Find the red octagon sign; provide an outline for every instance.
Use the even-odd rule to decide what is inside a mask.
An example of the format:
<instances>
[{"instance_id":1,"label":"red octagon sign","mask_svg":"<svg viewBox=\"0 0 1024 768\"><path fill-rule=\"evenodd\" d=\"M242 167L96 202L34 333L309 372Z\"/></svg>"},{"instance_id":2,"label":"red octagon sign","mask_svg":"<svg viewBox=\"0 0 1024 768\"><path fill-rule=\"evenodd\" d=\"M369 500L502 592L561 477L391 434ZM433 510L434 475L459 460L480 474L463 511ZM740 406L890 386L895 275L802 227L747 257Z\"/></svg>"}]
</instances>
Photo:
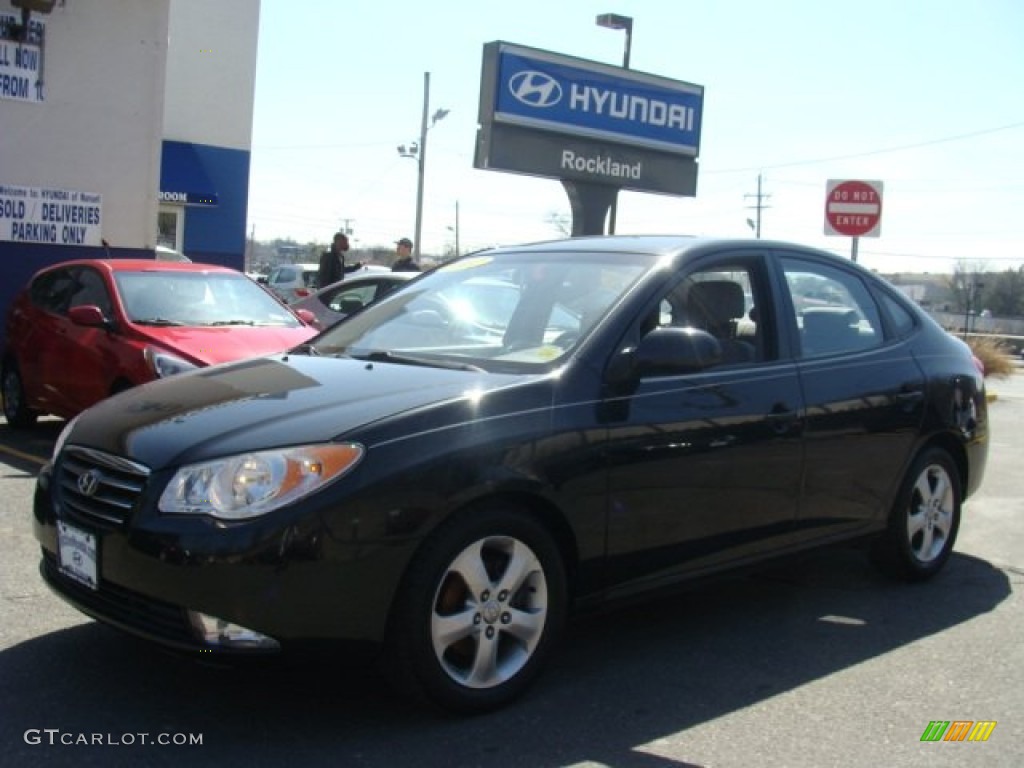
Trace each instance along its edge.
<instances>
[{"instance_id":1,"label":"red octagon sign","mask_svg":"<svg viewBox=\"0 0 1024 768\"><path fill-rule=\"evenodd\" d=\"M855 237L878 237L880 233L880 225L882 206L882 191L883 185L881 181L840 180L828 180L827 185L827 194L825 210L825 234Z\"/></svg>"}]
</instances>

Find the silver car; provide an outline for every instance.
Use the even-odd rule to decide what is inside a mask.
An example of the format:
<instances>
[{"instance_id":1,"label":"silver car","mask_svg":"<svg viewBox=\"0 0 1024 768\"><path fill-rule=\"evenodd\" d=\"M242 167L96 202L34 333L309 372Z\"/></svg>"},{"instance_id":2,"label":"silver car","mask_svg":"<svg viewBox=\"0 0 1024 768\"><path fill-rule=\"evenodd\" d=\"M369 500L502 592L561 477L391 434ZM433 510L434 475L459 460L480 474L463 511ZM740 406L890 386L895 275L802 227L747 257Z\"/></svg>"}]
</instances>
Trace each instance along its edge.
<instances>
[{"instance_id":1,"label":"silver car","mask_svg":"<svg viewBox=\"0 0 1024 768\"><path fill-rule=\"evenodd\" d=\"M316 318L315 326L320 329L326 328L350 314L379 299L419 274L414 272L393 272L386 268L375 268L371 266L346 276L344 280L333 283L306 297L295 301L291 308L309 310Z\"/></svg>"},{"instance_id":2,"label":"silver car","mask_svg":"<svg viewBox=\"0 0 1024 768\"><path fill-rule=\"evenodd\" d=\"M312 294L317 287L319 264L308 263L281 264L273 269L267 279L266 284L271 291L286 304L292 304Z\"/></svg>"}]
</instances>

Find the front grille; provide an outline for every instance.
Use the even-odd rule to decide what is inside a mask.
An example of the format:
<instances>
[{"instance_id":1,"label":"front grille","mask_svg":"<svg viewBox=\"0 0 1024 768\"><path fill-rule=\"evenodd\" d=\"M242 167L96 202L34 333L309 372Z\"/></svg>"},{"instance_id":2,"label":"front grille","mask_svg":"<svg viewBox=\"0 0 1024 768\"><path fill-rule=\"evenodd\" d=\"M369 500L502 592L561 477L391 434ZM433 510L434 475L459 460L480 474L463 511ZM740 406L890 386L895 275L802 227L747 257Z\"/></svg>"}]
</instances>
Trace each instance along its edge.
<instances>
[{"instance_id":1,"label":"front grille","mask_svg":"<svg viewBox=\"0 0 1024 768\"><path fill-rule=\"evenodd\" d=\"M126 523L135 504L144 489L150 472L147 467L104 452L69 445L61 454L58 465L59 500L67 509L84 518L94 521L117 525Z\"/></svg>"},{"instance_id":2,"label":"front grille","mask_svg":"<svg viewBox=\"0 0 1024 768\"><path fill-rule=\"evenodd\" d=\"M200 646L191 628L186 611L181 607L149 598L109 582L101 582L100 590L92 590L60 574L54 554L44 551L42 570L45 580L61 595L87 614L125 629L174 646L186 648Z\"/></svg>"}]
</instances>

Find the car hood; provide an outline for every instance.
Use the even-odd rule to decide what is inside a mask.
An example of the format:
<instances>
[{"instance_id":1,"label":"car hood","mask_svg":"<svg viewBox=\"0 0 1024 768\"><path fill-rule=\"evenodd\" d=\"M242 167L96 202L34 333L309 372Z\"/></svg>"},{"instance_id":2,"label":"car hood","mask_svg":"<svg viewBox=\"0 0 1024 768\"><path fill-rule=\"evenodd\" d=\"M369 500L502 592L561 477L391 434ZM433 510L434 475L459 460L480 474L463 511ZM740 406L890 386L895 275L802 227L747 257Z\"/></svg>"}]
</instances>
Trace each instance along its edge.
<instances>
[{"instance_id":1,"label":"car hood","mask_svg":"<svg viewBox=\"0 0 1024 768\"><path fill-rule=\"evenodd\" d=\"M79 415L67 437L67 443L106 451L141 463L154 470L210 458L288 445L324 442L337 438L364 439L361 428L434 407L471 398L475 404L498 390L521 389L545 377L497 374L300 355L278 355L207 368L148 383L107 399ZM550 389L544 385L517 401L526 408L550 402ZM414 418L402 423L402 429L421 430L430 427ZM450 426L450 420L437 416Z\"/></svg>"},{"instance_id":2,"label":"car hood","mask_svg":"<svg viewBox=\"0 0 1024 768\"><path fill-rule=\"evenodd\" d=\"M305 325L291 328L272 326L180 326L158 327L134 325L136 332L145 339L198 365L207 366L252 357L283 352L306 341L318 332L315 328Z\"/></svg>"}]
</instances>

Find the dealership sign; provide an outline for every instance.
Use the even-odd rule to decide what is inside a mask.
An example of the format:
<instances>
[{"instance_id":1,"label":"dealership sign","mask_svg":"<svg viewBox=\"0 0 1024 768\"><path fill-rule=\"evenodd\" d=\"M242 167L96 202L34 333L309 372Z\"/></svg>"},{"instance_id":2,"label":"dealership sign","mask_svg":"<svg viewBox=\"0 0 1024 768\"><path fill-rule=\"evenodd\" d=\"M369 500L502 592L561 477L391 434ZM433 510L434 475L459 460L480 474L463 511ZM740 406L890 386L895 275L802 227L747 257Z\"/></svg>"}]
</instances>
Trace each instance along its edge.
<instances>
[{"instance_id":1,"label":"dealership sign","mask_svg":"<svg viewBox=\"0 0 1024 768\"><path fill-rule=\"evenodd\" d=\"M71 190L19 186L0 184L0 241L57 245L98 246L102 244L102 195Z\"/></svg>"},{"instance_id":2,"label":"dealership sign","mask_svg":"<svg viewBox=\"0 0 1024 768\"><path fill-rule=\"evenodd\" d=\"M694 195L703 104L702 86L548 52L500 42L485 44L479 117L480 127L474 166L478 168L508 170L640 190L682 195Z\"/></svg>"},{"instance_id":3,"label":"dealership sign","mask_svg":"<svg viewBox=\"0 0 1024 768\"><path fill-rule=\"evenodd\" d=\"M40 103L44 101L44 93L42 80L43 56L41 45L45 32L44 24L34 18L29 21L27 39L20 41L14 40L14 32L20 23L19 18L9 14L0 14L0 99Z\"/></svg>"}]
</instances>

